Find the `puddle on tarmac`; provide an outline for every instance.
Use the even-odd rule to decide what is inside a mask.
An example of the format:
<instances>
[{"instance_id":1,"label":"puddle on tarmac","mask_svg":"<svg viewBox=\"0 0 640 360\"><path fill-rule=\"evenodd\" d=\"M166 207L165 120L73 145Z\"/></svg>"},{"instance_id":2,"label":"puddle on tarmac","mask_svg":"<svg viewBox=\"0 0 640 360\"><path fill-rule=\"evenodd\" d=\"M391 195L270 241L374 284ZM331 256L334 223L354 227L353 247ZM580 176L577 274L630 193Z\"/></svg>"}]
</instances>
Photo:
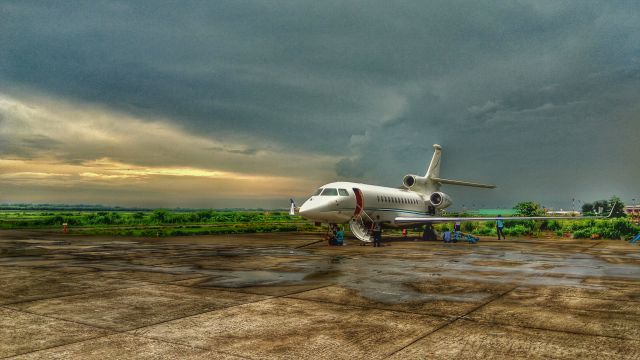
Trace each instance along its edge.
<instances>
[{"instance_id":1,"label":"puddle on tarmac","mask_svg":"<svg viewBox=\"0 0 640 360\"><path fill-rule=\"evenodd\" d=\"M594 255L533 248L526 252L493 247L433 249L429 248L413 250L386 248L384 252L352 256L317 253L312 249L297 249L285 247L257 247L233 248L216 245L148 244L129 241L103 242L79 242L68 246L61 242L29 240L10 247L4 247L0 263L30 260L46 260L63 253L72 257L64 260L64 265L86 267L111 271L142 271L175 274L198 274L210 277L205 284L209 286L236 288L258 286L273 286L315 282L338 285L354 291L366 298L380 303L399 303L433 301L482 301L495 294L495 284L570 286L603 290L602 286L582 284L583 278L596 277L640 279L640 266L632 264L610 263ZM193 262L206 261L225 263L233 259L261 262L261 257L272 259L286 258L287 271L269 270L279 262L265 261L265 269L222 270L201 268ZM462 281L480 284L475 289L437 292L438 286L415 288L409 284L436 284L446 287L449 282L452 288ZM640 258L640 254L627 254L634 258ZM424 289L436 289L431 293ZM148 264L139 264L144 259Z\"/></svg>"}]
</instances>

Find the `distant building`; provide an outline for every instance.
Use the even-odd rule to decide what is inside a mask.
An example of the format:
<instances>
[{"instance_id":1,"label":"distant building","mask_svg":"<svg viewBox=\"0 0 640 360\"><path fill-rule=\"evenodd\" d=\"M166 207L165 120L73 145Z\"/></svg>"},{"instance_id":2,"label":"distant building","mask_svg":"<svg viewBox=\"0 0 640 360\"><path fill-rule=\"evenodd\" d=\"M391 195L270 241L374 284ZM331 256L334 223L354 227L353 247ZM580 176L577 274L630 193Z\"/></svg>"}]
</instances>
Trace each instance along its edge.
<instances>
[{"instance_id":1,"label":"distant building","mask_svg":"<svg viewBox=\"0 0 640 360\"><path fill-rule=\"evenodd\" d=\"M632 218L633 221L640 222L640 205L628 205L624 207L624 211L628 216Z\"/></svg>"},{"instance_id":2,"label":"distant building","mask_svg":"<svg viewBox=\"0 0 640 360\"><path fill-rule=\"evenodd\" d=\"M624 208L625 213L630 216L640 216L640 205L626 205Z\"/></svg>"},{"instance_id":3,"label":"distant building","mask_svg":"<svg viewBox=\"0 0 640 360\"><path fill-rule=\"evenodd\" d=\"M559 210L552 210L546 209L546 213L547 215L556 216L580 216L581 212L574 210L568 210L566 211L561 209Z\"/></svg>"}]
</instances>

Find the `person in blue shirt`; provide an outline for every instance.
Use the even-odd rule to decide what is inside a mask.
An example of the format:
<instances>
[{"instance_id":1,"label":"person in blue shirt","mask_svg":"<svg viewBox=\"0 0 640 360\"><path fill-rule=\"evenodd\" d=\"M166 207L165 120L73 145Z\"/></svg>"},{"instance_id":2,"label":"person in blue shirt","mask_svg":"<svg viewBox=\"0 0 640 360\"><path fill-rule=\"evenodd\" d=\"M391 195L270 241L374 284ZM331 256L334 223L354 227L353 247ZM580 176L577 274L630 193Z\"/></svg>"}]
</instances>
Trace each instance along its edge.
<instances>
[{"instance_id":1,"label":"person in blue shirt","mask_svg":"<svg viewBox=\"0 0 640 360\"><path fill-rule=\"evenodd\" d=\"M443 241L446 243L450 243L451 241L451 233L448 228L445 228L445 230L443 234Z\"/></svg>"},{"instance_id":2,"label":"person in blue shirt","mask_svg":"<svg viewBox=\"0 0 640 360\"><path fill-rule=\"evenodd\" d=\"M336 245L340 246L344 245L344 231L341 229L343 228L338 228L337 232L336 233Z\"/></svg>"},{"instance_id":3,"label":"person in blue shirt","mask_svg":"<svg viewBox=\"0 0 640 360\"><path fill-rule=\"evenodd\" d=\"M497 229L498 240L500 240L501 235L502 237L503 238L501 239L506 240L506 238L503 233L503 230L504 224L502 219L498 219L496 223ZM498 215L498 218L502 217L500 216L502 215Z\"/></svg>"}]
</instances>

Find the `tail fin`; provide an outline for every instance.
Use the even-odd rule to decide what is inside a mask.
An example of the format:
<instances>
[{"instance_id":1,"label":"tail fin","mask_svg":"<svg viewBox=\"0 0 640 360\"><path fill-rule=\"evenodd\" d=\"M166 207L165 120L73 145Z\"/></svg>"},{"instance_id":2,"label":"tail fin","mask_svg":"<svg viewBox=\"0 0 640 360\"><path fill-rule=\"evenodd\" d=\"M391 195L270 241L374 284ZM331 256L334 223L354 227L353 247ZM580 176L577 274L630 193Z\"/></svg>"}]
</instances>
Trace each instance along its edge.
<instances>
[{"instance_id":1,"label":"tail fin","mask_svg":"<svg viewBox=\"0 0 640 360\"><path fill-rule=\"evenodd\" d=\"M426 179L433 178L439 178L440 168L441 153L442 149L440 145L434 143L433 147L434 149L434 153L425 175Z\"/></svg>"},{"instance_id":2,"label":"tail fin","mask_svg":"<svg viewBox=\"0 0 640 360\"><path fill-rule=\"evenodd\" d=\"M430 189L435 189L432 191L437 191L441 184L447 184L454 185L475 187L486 188L495 188L495 185L484 184L472 182L464 181L457 180L445 179L439 177L440 169L440 164L442 149L440 145L434 143L434 153L430 164L425 175L430 186L427 187Z\"/></svg>"}]
</instances>

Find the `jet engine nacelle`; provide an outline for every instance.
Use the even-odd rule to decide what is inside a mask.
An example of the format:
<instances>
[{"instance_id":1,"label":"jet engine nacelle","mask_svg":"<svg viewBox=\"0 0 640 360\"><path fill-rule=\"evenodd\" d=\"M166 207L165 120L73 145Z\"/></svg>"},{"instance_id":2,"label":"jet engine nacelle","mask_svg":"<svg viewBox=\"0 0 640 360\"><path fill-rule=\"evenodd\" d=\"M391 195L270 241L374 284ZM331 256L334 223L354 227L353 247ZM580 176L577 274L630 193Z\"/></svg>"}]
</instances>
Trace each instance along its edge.
<instances>
[{"instance_id":1,"label":"jet engine nacelle","mask_svg":"<svg viewBox=\"0 0 640 360\"><path fill-rule=\"evenodd\" d=\"M433 192L429 197L429 199L432 205L437 209L443 209L451 205L452 201L450 197L446 194L441 192Z\"/></svg>"},{"instance_id":2,"label":"jet engine nacelle","mask_svg":"<svg viewBox=\"0 0 640 360\"><path fill-rule=\"evenodd\" d=\"M419 189L424 188L427 182L427 177L410 174L404 176L403 181L403 185L408 189Z\"/></svg>"}]
</instances>

